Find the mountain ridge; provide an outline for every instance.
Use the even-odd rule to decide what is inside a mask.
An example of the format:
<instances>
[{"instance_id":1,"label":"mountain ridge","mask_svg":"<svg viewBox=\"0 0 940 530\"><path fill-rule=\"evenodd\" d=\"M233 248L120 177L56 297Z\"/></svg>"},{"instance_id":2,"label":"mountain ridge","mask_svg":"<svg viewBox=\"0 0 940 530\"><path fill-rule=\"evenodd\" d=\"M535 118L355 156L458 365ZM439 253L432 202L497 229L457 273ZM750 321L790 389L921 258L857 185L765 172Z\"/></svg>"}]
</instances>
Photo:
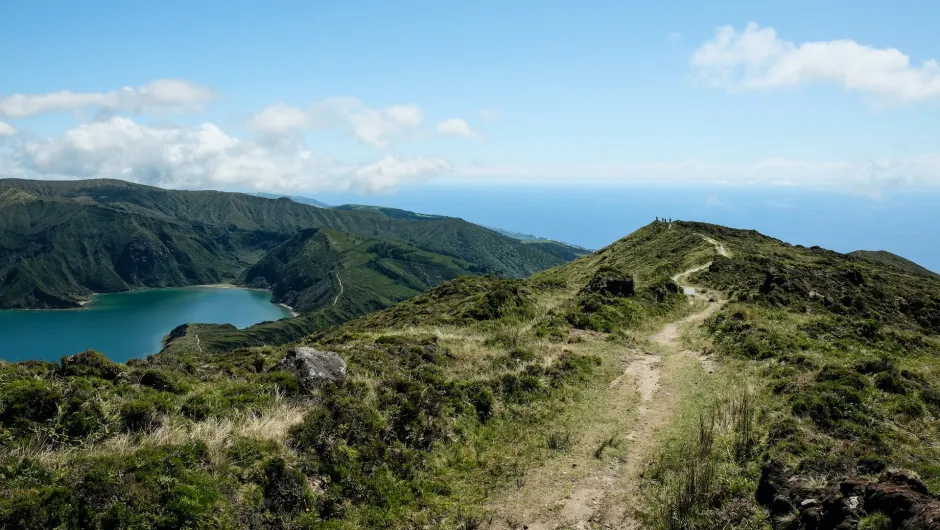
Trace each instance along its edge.
<instances>
[{"instance_id":1,"label":"mountain ridge","mask_svg":"<svg viewBox=\"0 0 940 530\"><path fill-rule=\"evenodd\" d=\"M75 181L35 181L0 179L0 286L5 286L0 297L0 308L74 307L91 292L116 292L134 288L172 286L235 281L241 273L299 230L320 227L387 240L472 263L486 271L507 276L523 276L564 261L553 253L534 249L457 218L435 218L420 221L390 217L377 212L340 210L303 205L287 199L268 199L244 194L212 191L175 191L110 179Z\"/></svg>"}]
</instances>

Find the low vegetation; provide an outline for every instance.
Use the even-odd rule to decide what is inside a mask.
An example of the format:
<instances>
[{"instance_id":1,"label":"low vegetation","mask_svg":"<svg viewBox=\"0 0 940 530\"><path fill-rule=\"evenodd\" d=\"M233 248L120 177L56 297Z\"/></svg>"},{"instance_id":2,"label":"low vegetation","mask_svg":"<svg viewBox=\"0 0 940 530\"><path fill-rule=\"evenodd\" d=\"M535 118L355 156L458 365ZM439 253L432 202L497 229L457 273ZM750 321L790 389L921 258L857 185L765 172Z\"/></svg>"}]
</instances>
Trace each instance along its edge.
<instances>
[{"instance_id":1,"label":"low vegetation","mask_svg":"<svg viewBox=\"0 0 940 530\"><path fill-rule=\"evenodd\" d=\"M164 353L123 365L89 351L54 362L0 363L0 528L470 528L523 526L491 502L527 490L527 483L576 462L623 463L637 446L624 434L593 423L611 417L598 400L623 380L625 351L642 359L651 333L709 304L690 305L673 277L712 262L688 281L724 294L703 325L687 331L670 367L669 421L651 434L637 497L621 510L652 528L832 528L844 522L850 528L917 527L919 520L872 500L887 490L931 514L940 488L937 419L940 414L938 314L940 282L930 276L871 260L785 244L759 234L698 223L655 223L596 253L523 280L478 275L455 278L394 306L342 324L308 329L293 345L273 346L262 337L249 347L227 341L225 330L195 325L179 330ZM348 364L348 377L308 387L292 373L273 369L290 349L299 345L337 353ZM720 256L711 240L720 241L733 257ZM711 375L697 353L719 365ZM201 349L188 343L199 332Z\"/></svg>"},{"instance_id":2,"label":"low vegetation","mask_svg":"<svg viewBox=\"0 0 940 530\"><path fill-rule=\"evenodd\" d=\"M689 407L699 422L685 426L654 462L650 474L648 523L659 528L759 528L771 523L778 528L876 528L919 527L928 520L915 519L914 513L937 513L931 497L940 493L937 442L937 374L940 369L937 312L940 282L920 270L862 256L846 256L821 249L792 246L757 234L683 222L698 233L718 238L735 251L735 258L716 257L710 267L693 278L694 282L728 292L732 301L706 323L700 338L737 376L728 380L731 388L741 388L741 381L748 381L748 393L729 396L716 392L707 405ZM919 507L904 515L852 491L892 488L893 502Z\"/></svg>"},{"instance_id":3,"label":"low vegetation","mask_svg":"<svg viewBox=\"0 0 940 530\"><path fill-rule=\"evenodd\" d=\"M309 335L300 342L337 353L347 362L350 375L346 380L323 383L309 393L291 373L271 370L289 347L254 347L215 352L184 347L120 366L95 352L85 352L56 363L33 362L1 365L0 436L3 445L0 527L51 527L251 527L342 528L381 527L472 527L484 517L478 501L489 490L517 482L544 451L562 451L571 441L570 434L552 433L526 447L519 438L549 428L555 413L607 368L590 346L571 341L566 316L578 311L580 285L466 276L444 284L416 298L358 320ZM672 310L675 302L640 293L631 298L630 324ZM655 292L655 286L639 285L639 293ZM198 325L180 335L207 330Z\"/></svg>"}]
</instances>

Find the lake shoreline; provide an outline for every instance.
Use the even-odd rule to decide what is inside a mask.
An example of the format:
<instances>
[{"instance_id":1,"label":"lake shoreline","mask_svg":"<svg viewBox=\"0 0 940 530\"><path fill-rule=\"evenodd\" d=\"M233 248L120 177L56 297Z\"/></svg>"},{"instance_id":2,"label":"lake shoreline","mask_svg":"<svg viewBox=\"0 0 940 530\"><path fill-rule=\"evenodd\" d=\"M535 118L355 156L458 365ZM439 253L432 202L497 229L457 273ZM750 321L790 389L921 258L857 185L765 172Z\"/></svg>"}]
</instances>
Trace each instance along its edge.
<instances>
[{"instance_id":1,"label":"lake shoreline","mask_svg":"<svg viewBox=\"0 0 940 530\"><path fill-rule=\"evenodd\" d=\"M267 292L273 294L273 292L268 289L248 287L244 287L233 284L223 283L216 284L209 284L190 286L194 287L228 289L242 289ZM297 317L301 314L292 307L283 303L278 303L271 301L273 303L286 309L290 312L292 317Z\"/></svg>"},{"instance_id":2,"label":"lake shoreline","mask_svg":"<svg viewBox=\"0 0 940 530\"><path fill-rule=\"evenodd\" d=\"M179 325L197 323L220 326L230 325L241 330L260 323L293 318L296 312L282 304L272 302L270 293L257 289L190 287L185 288L141 289L119 293L105 293L94 296L87 311L71 310L20 310L0 311L0 336L4 336L4 349L0 353L0 361L17 362L28 360L58 361L61 357L90 349L101 352L117 363L154 354L162 350L162 339Z\"/></svg>"},{"instance_id":3,"label":"lake shoreline","mask_svg":"<svg viewBox=\"0 0 940 530\"><path fill-rule=\"evenodd\" d=\"M203 288L220 289L241 289L253 291L267 292L273 294L269 289L254 287L249 287L228 283L218 283L214 284L204 284L180 286L162 287L146 287L108 293L101 293L93 292L88 295L88 299L75 301L79 307L59 308L12 308L0 309L0 311L77 311L90 308L88 306L94 302L94 297L104 294L116 294L140 292L152 290L171 289ZM277 303L271 300L271 303L282 307L288 310L292 318L298 317L302 314L297 312L294 308L286 304L281 303Z\"/></svg>"}]
</instances>

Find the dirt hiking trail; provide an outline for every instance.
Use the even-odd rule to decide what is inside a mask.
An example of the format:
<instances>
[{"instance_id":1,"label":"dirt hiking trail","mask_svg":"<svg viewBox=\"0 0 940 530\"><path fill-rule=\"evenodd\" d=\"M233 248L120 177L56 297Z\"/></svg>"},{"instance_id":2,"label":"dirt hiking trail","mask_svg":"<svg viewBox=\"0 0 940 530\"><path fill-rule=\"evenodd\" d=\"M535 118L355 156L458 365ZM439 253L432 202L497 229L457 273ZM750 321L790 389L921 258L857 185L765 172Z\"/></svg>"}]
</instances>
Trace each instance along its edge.
<instances>
[{"instance_id":1,"label":"dirt hiking trail","mask_svg":"<svg viewBox=\"0 0 940 530\"><path fill-rule=\"evenodd\" d=\"M343 293L344 291L344 287L341 279L339 275L339 271L335 274L340 288L338 293L334 299L331 305L334 306L336 305L340 297Z\"/></svg>"},{"instance_id":2,"label":"dirt hiking trail","mask_svg":"<svg viewBox=\"0 0 940 530\"><path fill-rule=\"evenodd\" d=\"M505 498L491 503L492 528L537 530L560 529L638 529L643 527L634 517L640 502L639 482L645 467L654 454L659 434L671 421L680 407L678 369L691 358L702 366L702 378L716 370L713 361L701 353L682 348L680 338L685 329L700 325L722 306L718 293L700 291L685 283L689 276L708 267L710 262L675 275L673 279L690 294L690 303L698 306L691 315L665 325L657 332L649 336L646 346L639 351L626 349L621 360L623 371L592 404L593 408L585 412L591 420L583 426L579 441L569 451L555 455L544 465L529 471L523 487L506 493ZM702 236L721 255L730 257L730 252L718 241Z\"/></svg>"}]
</instances>

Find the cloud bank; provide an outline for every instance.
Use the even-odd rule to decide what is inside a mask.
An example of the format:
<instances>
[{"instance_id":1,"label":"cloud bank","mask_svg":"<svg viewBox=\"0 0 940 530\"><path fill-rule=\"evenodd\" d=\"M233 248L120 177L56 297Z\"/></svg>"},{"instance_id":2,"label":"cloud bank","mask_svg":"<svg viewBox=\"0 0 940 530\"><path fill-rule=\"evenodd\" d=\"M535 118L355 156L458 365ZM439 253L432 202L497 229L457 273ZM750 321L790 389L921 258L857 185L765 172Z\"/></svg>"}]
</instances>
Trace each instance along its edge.
<instances>
[{"instance_id":1,"label":"cloud bank","mask_svg":"<svg viewBox=\"0 0 940 530\"><path fill-rule=\"evenodd\" d=\"M28 178L115 178L164 187L183 189L203 188L284 191L355 190L362 193L386 192L398 186L449 172L452 165L444 159L433 157L404 158L387 154L375 161L357 164L344 163L328 157L317 156L303 144L271 144L232 137L211 123L193 127L153 127L140 124L126 117L113 117L106 120L83 124L50 138L19 141L12 150L9 146L0 151L0 166L7 175Z\"/></svg>"},{"instance_id":2,"label":"cloud bank","mask_svg":"<svg viewBox=\"0 0 940 530\"><path fill-rule=\"evenodd\" d=\"M926 154L918 157L853 161L810 161L775 158L750 163L722 164L693 160L660 163L548 165L477 162L460 164L429 154L399 155L394 148L399 140L428 140L432 151L435 131L438 136L477 138L483 135L460 117L428 122L423 108L413 103L373 107L354 97L326 98L304 107L279 102L257 111L245 124L248 134L240 138L211 123L192 125L152 124L136 115L194 110L215 99L215 91L184 80L157 80L138 87L98 93L17 94L0 99L0 116L13 122L0 121L0 176L44 179L113 177L163 187L187 189L207 188L287 192L352 191L376 193L432 178L443 181L534 185L603 183L800 186L833 188L875 196L901 186L940 186L940 154ZM932 96L937 80L930 62L916 70L895 50L873 50L845 40L797 45L780 40L773 29L750 24L742 33L726 26L696 51L691 61L700 75L728 90L765 89L814 81L835 81L850 87L900 99L919 101ZM372 157L349 163L315 152L307 138L315 131L343 131L360 144L374 149ZM34 137L14 120L64 110L75 111L96 110L95 118L48 137ZM491 110L479 110L475 116L482 122L494 122L500 117Z\"/></svg>"},{"instance_id":3,"label":"cloud bank","mask_svg":"<svg viewBox=\"0 0 940 530\"><path fill-rule=\"evenodd\" d=\"M147 83L137 88L125 87L108 92L78 93L67 90L42 94L14 94L0 99L0 116L11 118L26 118L45 113L68 110L77 111L92 108L108 112L128 112L137 114L145 112L164 111L178 112L200 110L202 106L215 98L214 90L180 79L159 79Z\"/></svg>"},{"instance_id":4,"label":"cloud bank","mask_svg":"<svg viewBox=\"0 0 940 530\"><path fill-rule=\"evenodd\" d=\"M691 57L691 65L698 79L730 91L779 89L813 83L827 83L841 86L845 89L873 95L894 102L919 102L940 98L940 64L935 60L927 60L918 66L913 65L909 56L894 48L876 48L860 44L852 40L813 41L799 44L781 39L773 27L762 27L752 21L741 32L730 26L719 27L713 39L702 44Z\"/></svg>"},{"instance_id":5,"label":"cloud bank","mask_svg":"<svg viewBox=\"0 0 940 530\"><path fill-rule=\"evenodd\" d=\"M275 104L260 111L249 120L248 127L254 132L264 137L274 137L295 134L310 130L324 130L336 128L346 128L362 144L381 149L387 149L393 140L401 138L424 123L424 114L420 107L413 104L388 106L383 109L370 108L357 98L345 97L338 97L317 101L306 109L282 103Z\"/></svg>"}]
</instances>

